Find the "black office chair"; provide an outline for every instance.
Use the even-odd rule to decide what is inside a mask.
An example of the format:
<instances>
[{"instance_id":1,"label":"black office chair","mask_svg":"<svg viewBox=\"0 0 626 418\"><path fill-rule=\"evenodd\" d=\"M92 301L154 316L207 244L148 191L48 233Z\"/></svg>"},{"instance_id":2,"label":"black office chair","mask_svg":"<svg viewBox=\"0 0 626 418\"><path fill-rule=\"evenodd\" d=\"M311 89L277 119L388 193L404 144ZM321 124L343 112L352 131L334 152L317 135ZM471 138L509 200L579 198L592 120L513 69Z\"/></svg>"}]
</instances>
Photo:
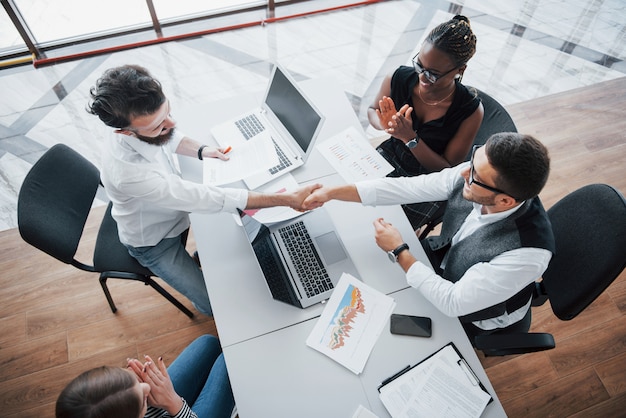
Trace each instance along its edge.
<instances>
[{"instance_id":1,"label":"black office chair","mask_svg":"<svg viewBox=\"0 0 626 418\"><path fill-rule=\"evenodd\" d=\"M87 218L100 183L100 173L94 165L75 151L63 144L57 144L48 150L34 165L25 178L18 197L18 228L22 237L26 242L57 259L85 271L100 273L100 283L113 313L117 311L106 283L108 278L136 280L152 287L188 316L193 318L193 313L156 282L152 279L153 273L138 263L119 240L116 221L111 217L111 202L107 209L98 233L93 258L93 266L78 261L75 257Z\"/></svg>"},{"instance_id":2,"label":"black office chair","mask_svg":"<svg viewBox=\"0 0 626 418\"><path fill-rule=\"evenodd\" d=\"M536 283L536 290L532 305L539 306L549 298L552 310L560 320L570 320L574 318L598 297L620 274L626 267L626 200L622 194L609 185L601 184L591 184L583 187L567 195L547 211L553 228L556 244L556 252L543 276L543 280ZM527 333L528 328L523 332L510 332L506 329L490 335L475 337L474 346L488 356L497 356L546 350L556 347L552 334L542 333Z\"/></svg>"},{"instance_id":3,"label":"black office chair","mask_svg":"<svg viewBox=\"0 0 626 418\"><path fill-rule=\"evenodd\" d=\"M511 117L503 106L488 94L476 89L479 97L481 98L484 109L484 113L483 120L474 140L472 145L484 145L488 138L495 133L506 132L518 132L515 124ZM442 221L446 207L446 203L440 205L437 211L429 222L425 226L420 235L419 239L422 240L427 237L430 232ZM471 157L471 149L465 158L465 161L469 161Z\"/></svg>"}]
</instances>

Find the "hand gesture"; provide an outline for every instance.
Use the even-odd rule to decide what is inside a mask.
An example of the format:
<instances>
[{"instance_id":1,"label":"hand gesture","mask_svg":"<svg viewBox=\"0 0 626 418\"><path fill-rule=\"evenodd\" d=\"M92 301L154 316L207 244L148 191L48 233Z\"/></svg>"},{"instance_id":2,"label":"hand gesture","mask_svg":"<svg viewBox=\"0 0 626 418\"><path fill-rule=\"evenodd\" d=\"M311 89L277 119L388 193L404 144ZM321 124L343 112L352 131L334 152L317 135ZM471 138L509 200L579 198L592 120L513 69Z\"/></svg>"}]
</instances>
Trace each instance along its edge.
<instances>
[{"instance_id":1,"label":"hand gesture","mask_svg":"<svg viewBox=\"0 0 626 418\"><path fill-rule=\"evenodd\" d=\"M395 105L393 101L390 97L384 96L379 102L379 108L375 109L376 113L379 118L381 125L385 130L392 126L392 118L397 112Z\"/></svg>"},{"instance_id":2,"label":"hand gesture","mask_svg":"<svg viewBox=\"0 0 626 418\"><path fill-rule=\"evenodd\" d=\"M384 130L388 133L391 134L396 138L404 140L405 143L409 141L415 137L415 131L413 130L412 115L413 108L406 103L398 112L391 117L391 121L388 128Z\"/></svg>"},{"instance_id":3,"label":"hand gesture","mask_svg":"<svg viewBox=\"0 0 626 418\"><path fill-rule=\"evenodd\" d=\"M311 194L322 187L322 185L318 183L300 188L300 189L292 193L292 202L289 206L294 210L303 211L313 209L313 207L308 207L305 203Z\"/></svg>"},{"instance_id":4,"label":"hand gesture","mask_svg":"<svg viewBox=\"0 0 626 418\"><path fill-rule=\"evenodd\" d=\"M390 223L387 223L382 217L374 221L375 235L376 243L383 251L387 252L392 250L398 247L404 242L400 233L399 230Z\"/></svg>"},{"instance_id":5,"label":"hand gesture","mask_svg":"<svg viewBox=\"0 0 626 418\"><path fill-rule=\"evenodd\" d=\"M307 196L303 203L303 207L307 210L315 209L320 207L331 199L327 192L329 187L319 187Z\"/></svg>"},{"instance_id":6,"label":"hand gesture","mask_svg":"<svg viewBox=\"0 0 626 418\"><path fill-rule=\"evenodd\" d=\"M175 415L179 412L183 405L182 399L175 391L162 358L158 358L158 365L154 363L152 359L146 355L146 361L143 365L138 359L128 359L128 366L137 376L141 382L147 383L150 387L150 392L148 398L148 405L166 410L171 416Z\"/></svg>"}]
</instances>

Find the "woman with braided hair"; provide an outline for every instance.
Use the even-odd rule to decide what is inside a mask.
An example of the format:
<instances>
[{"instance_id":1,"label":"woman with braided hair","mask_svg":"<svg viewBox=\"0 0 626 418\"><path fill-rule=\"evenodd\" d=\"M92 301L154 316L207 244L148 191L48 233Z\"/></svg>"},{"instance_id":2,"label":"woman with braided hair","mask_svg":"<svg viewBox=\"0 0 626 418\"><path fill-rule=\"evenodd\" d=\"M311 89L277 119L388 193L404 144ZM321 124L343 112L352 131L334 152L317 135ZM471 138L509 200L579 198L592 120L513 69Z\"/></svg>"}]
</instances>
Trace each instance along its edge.
<instances>
[{"instance_id":1,"label":"woman with braided hair","mask_svg":"<svg viewBox=\"0 0 626 418\"><path fill-rule=\"evenodd\" d=\"M389 177L414 176L437 171L460 164L469 152L482 121L484 110L476 91L463 85L461 81L468 62L476 51L476 38L471 29L469 19L458 14L452 19L437 26L428 35L417 54L412 59L412 67L401 66L385 78L374 102L368 110L368 119L374 128L387 131L391 136L376 149L396 168ZM418 229L430 220L440 206L440 201L402 206L414 229Z\"/></svg>"}]
</instances>

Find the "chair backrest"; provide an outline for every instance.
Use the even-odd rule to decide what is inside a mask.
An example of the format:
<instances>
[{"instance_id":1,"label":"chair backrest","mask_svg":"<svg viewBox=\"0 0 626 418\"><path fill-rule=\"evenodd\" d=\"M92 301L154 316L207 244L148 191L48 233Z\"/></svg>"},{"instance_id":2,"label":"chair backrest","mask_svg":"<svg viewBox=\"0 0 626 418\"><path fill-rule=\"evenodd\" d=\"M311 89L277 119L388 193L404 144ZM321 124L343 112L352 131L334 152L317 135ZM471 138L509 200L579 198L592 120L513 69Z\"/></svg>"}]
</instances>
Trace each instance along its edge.
<instances>
[{"instance_id":1,"label":"chair backrest","mask_svg":"<svg viewBox=\"0 0 626 418\"><path fill-rule=\"evenodd\" d=\"M492 134L503 132L517 132L517 129L511 117L503 106L492 97L476 88L470 87L468 88L476 90L478 95L481 99L484 109L484 114L482 123L473 141L473 145L483 145ZM426 225L428 225L422 231L419 237L420 240L425 239L435 226L442 222L443 217L447 204L440 204L439 208ZM469 161L471 157L472 151L471 148L464 160Z\"/></svg>"},{"instance_id":2,"label":"chair backrest","mask_svg":"<svg viewBox=\"0 0 626 418\"><path fill-rule=\"evenodd\" d=\"M515 124L511 117L504 107L492 97L486 93L478 89L475 89L481 99L484 109L484 113L483 120L474 140L473 145L483 145L492 134L503 132L518 132ZM471 154L471 149L465 160L469 161Z\"/></svg>"},{"instance_id":3,"label":"chair backrest","mask_svg":"<svg viewBox=\"0 0 626 418\"><path fill-rule=\"evenodd\" d=\"M552 309L557 317L564 321L574 318L601 294L626 267L626 201L621 193L612 187L605 184L591 184L583 187L567 195L548 210L556 242L556 253L543 276L543 284L550 300Z\"/></svg>"},{"instance_id":4,"label":"chair backrest","mask_svg":"<svg viewBox=\"0 0 626 418\"><path fill-rule=\"evenodd\" d=\"M18 196L18 229L23 239L28 243L65 263L71 264L75 254L100 181L99 171L94 165L75 151L63 144L57 144L49 149L33 166L25 178Z\"/></svg>"}]
</instances>

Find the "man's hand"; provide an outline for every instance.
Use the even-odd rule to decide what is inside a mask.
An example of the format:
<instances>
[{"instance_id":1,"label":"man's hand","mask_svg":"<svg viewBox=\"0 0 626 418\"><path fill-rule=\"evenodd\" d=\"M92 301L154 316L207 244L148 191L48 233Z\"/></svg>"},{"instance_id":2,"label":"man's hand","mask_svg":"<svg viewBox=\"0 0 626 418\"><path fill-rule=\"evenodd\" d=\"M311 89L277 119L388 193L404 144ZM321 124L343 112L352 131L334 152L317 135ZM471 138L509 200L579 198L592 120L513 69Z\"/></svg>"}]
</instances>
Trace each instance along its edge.
<instances>
[{"instance_id":1,"label":"man's hand","mask_svg":"<svg viewBox=\"0 0 626 418\"><path fill-rule=\"evenodd\" d=\"M303 187L294 192L291 193L291 197L289 206L294 210L303 211L309 210L315 207L308 207L305 203L310 196L322 187L322 185L318 183Z\"/></svg>"},{"instance_id":2,"label":"man's hand","mask_svg":"<svg viewBox=\"0 0 626 418\"><path fill-rule=\"evenodd\" d=\"M226 154L230 151L231 147L221 148L205 147L207 148L204 148L202 153L203 157L216 158L220 159L221 160L229 160L229 158Z\"/></svg>"},{"instance_id":3,"label":"man's hand","mask_svg":"<svg viewBox=\"0 0 626 418\"><path fill-rule=\"evenodd\" d=\"M404 243L401 235L398 229L391 224L386 222L382 217L374 221L375 235L376 243L383 251L387 252L393 250L399 246Z\"/></svg>"},{"instance_id":4,"label":"man's hand","mask_svg":"<svg viewBox=\"0 0 626 418\"><path fill-rule=\"evenodd\" d=\"M311 193L307 196L303 203L304 210L310 210L315 209L321 207L325 203L332 199L331 198L328 193L329 189L328 187L321 187L316 189Z\"/></svg>"}]
</instances>

